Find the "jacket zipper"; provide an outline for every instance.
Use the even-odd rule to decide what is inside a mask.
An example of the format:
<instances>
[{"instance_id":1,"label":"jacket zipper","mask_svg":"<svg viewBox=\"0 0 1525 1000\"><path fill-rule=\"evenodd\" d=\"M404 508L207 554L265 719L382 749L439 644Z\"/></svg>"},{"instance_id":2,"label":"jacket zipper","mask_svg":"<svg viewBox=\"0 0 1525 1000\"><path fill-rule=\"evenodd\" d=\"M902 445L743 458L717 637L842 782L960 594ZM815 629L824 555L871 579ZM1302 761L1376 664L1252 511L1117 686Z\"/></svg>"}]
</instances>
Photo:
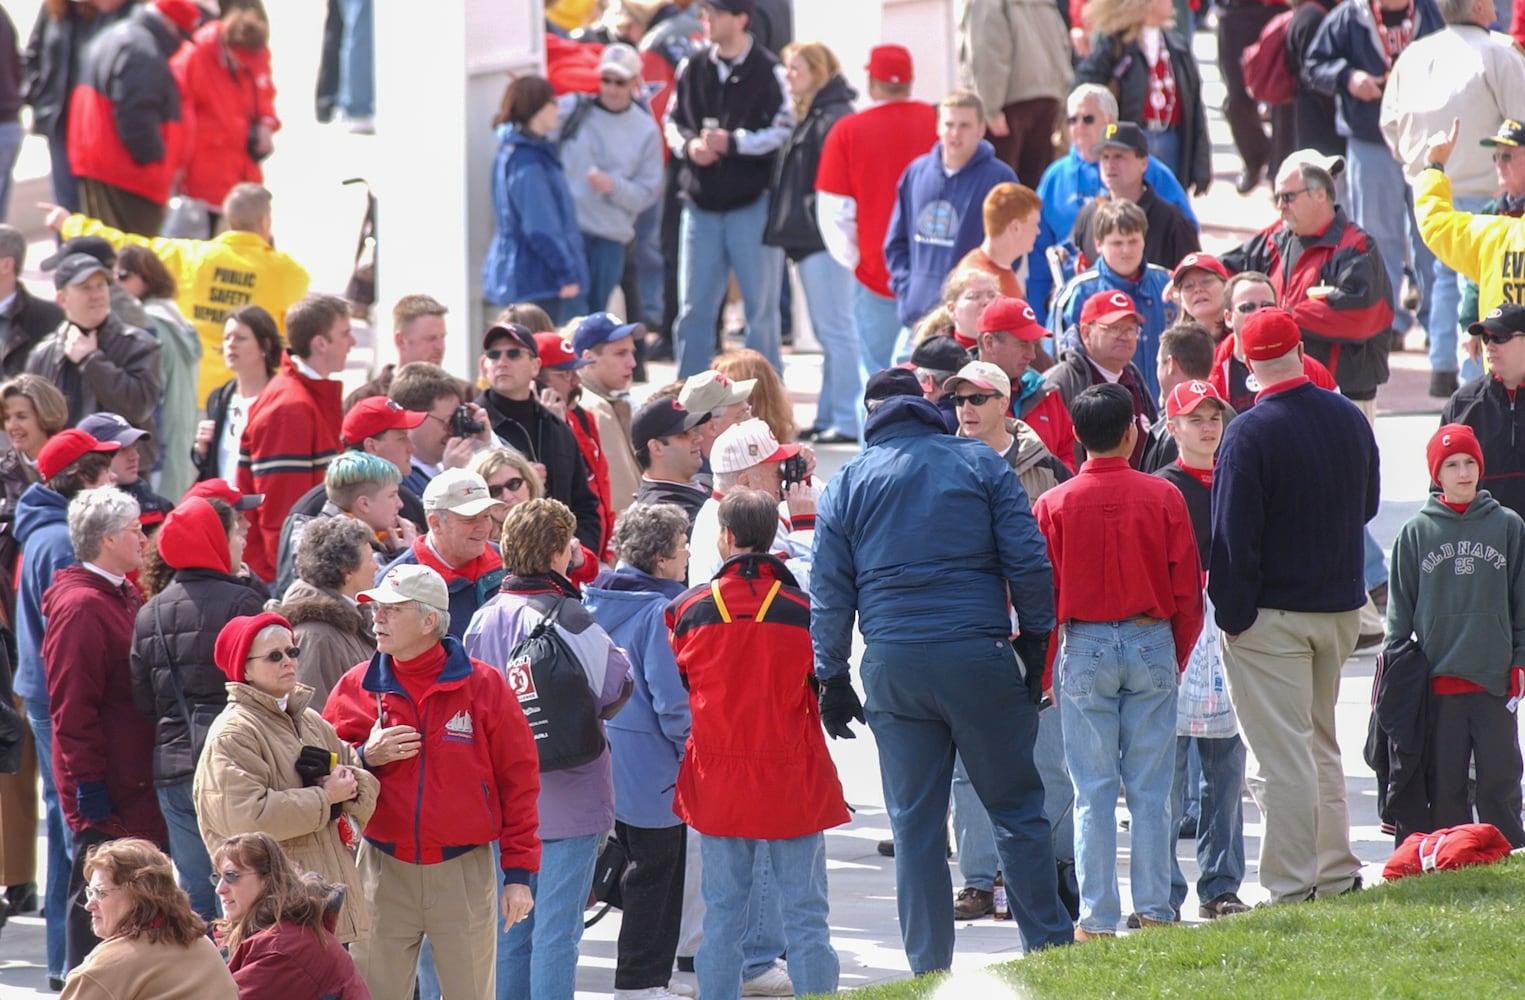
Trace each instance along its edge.
<instances>
[{"instance_id":1,"label":"jacket zipper","mask_svg":"<svg viewBox=\"0 0 1525 1000\"><path fill-rule=\"evenodd\" d=\"M428 731L428 707L426 703L419 707L420 728L419 773L414 822L414 836L415 864L423 864L423 846L421 840L421 826L422 804L426 776L427 754L427 740L425 735Z\"/></svg>"}]
</instances>

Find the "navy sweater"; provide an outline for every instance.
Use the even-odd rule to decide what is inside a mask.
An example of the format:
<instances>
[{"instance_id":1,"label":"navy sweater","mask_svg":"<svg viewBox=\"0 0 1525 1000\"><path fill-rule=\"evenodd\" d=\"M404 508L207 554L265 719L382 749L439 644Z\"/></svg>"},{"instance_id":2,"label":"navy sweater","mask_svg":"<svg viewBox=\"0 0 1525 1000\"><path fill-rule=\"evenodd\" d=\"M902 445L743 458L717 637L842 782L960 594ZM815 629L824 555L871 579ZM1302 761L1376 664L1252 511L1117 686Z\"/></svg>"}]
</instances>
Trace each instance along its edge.
<instances>
[{"instance_id":1,"label":"navy sweater","mask_svg":"<svg viewBox=\"0 0 1525 1000\"><path fill-rule=\"evenodd\" d=\"M1365 603L1363 526L1376 514L1379 503L1379 456L1372 430L1358 407L1342 397L1306 382L1262 397L1252 409L1238 416L1224 432L1212 492L1211 556L1208 589L1221 631L1233 635L1250 628L1262 607L1301 612L1333 613L1358 609Z\"/></svg>"}]
</instances>

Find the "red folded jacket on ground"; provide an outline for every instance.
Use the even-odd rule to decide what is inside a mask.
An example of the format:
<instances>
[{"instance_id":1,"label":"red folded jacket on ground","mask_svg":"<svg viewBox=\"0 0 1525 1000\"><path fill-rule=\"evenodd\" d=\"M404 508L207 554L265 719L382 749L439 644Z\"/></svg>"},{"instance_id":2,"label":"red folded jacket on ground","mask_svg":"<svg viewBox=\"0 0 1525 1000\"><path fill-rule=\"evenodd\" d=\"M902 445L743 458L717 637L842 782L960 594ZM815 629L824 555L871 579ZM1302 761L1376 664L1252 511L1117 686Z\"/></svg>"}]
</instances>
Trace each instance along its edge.
<instances>
[{"instance_id":1,"label":"red folded jacket on ground","mask_svg":"<svg viewBox=\"0 0 1525 1000\"><path fill-rule=\"evenodd\" d=\"M1428 833L1416 833L1409 836L1395 851L1384 868L1384 878L1389 881L1438 869L1453 869L1495 862L1510 854L1511 846L1499 830L1491 824L1477 823L1451 827Z\"/></svg>"}]
</instances>

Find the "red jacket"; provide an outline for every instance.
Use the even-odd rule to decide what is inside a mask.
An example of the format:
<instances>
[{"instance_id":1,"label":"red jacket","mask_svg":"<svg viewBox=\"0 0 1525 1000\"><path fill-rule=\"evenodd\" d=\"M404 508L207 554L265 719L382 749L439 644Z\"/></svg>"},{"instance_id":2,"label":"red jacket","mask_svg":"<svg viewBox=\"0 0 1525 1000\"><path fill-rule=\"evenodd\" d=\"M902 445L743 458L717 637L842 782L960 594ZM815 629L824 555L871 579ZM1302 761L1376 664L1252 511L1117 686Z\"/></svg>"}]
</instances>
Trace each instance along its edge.
<instances>
[{"instance_id":1,"label":"red jacket","mask_svg":"<svg viewBox=\"0 0 1525 1000\"><path fill-rule=\"evenodd\" d=\"M540 845L538 834L539 757L527 720L499 670L469 657L455 638L441 640L448 657L439 677L416 705L393 672L391 656L381 653L350 669L332 690L322 712L341 738L357 746L364 744L383 709L382 726L409 725L421 732L420 754L372 769L382 784L376 809L363 833L366 839L402 862L433 865L496 839L507 880L527 883L529 873L539 871Z\"/></svg>"},{"instance_id":2,"label":"red jacket","mask_svg":"<svg viewBox=\"0 0 1525 1000\"><path fill-rule=\"evenodd\" d=\"M1043 385L1034 394L1015 403L1012 415L1023 421L1036 432L1050 452L1062 462L1072 473L1076 471L1076 443L1072 421L1061 394Z\"/></svg>"},{"instance_id":3,"label":"red jacket","mask_svg":"<svg viewBox=\"0 0 1525 1000\"><path fill-rule=\"evenodd\" d=\"M61 805L70 828L76 832L92 826L114 838L141 837L155 843L167 843L167 834L153 783L154 725L135 709L129 662L135 618L142 603L141 596L130 583L119 589L97 573L80 565L58 570L40 605L46 622L42 645L53 729L52 762ZM106 821L91 824L78 813L76 793L80 783L104 781L113 811Z\"/></svg>"},{"instance_id":4,"label":"red jacket","mask_svg":"<svg viewBox=\"0 0 1525 1000\"><path fill-rule=\"evenodd\" d=\"M575 438L587 469L589 486L599 500L599 514L602 526L597 558L612 565L615 560L611 546L613 530L616 517L612 502L608 463L603 451L596 419L592 413L580 406L567 409L567 421Z\"/></svg>"},{"instance_id":5,"label":"red jacket","mask_svg":"<svg viewBox=\"0 0 1525 1000\"><path fill-rule=\"evenodd\" d=\"M242 492L264 494L265 502L247 513L251 524L244 561L264 580L274 580L281 527L295 504L310 488L323 482L327 466L341 450L342 383L332 380L315 380L302 375L289 356L252 405L241 443L237 486Z\"/></svg>"},{"instance_id":6,"label":"red jacket","mask_svg":"<svg viewBox=\"0 0 1525 1000\"><path fill-rule=\"evenodd\" d=\"M172 184L189 151L184 134L180 92L168 62L182 41L176 31L146 4L93 40L87 49L81 80L72 93L68 123L67 142L73 174L131 192L162 206L168 199Z\"/></svg>"},{"instance_id":7,"label":"red jacket","mask_svg":"<svg viewBox=\"0 0 1525 1000\"><path fill-rule=\"evenodd\" d=\"M1254 405L1258 390L1249 389L1244 380L1244 375L1248 374L1248 369L1244 362L1236 362L1234 355L1236 334L1229 334L1216 346L1213 367L1208 380L1237 413L1243 413ZM1328 368L1305 352L1303 359L1304 374L1316 385L1330 391L1338 391L1338 387ZM1243 370L1236 375L1235 364Z\"/></svg>"},{"instance_id":8,"label":"red jacket","mask_svg":"<svg viewBox=\"0 0 1525 1000\"><path fill-rule=\"evenodd\" d=\"M812 684L813 656L809 631L809 599L784 564L771 555L745 554L728 559L712 582L692 587L669 604L665 616L680 673L689 691L692 724L678 778L673 811L703 835L790 840L840 825L849 819L842 788L826 745Z\"/></svg>"},{"instance_id":9,"label":"red jacket","mask_svg":"<svg viewBox=\"0 0 1525 1000\"><path fill-rule=\"evenodd\" d=\"M191 44L183 46L170 62L178 84L195 155L187 162L181 184L184 193L218 207L229 190L239 182L263 182L262 169L248 151L251 128L261 122L278 129L268 48L230 51L221 41L221 20L212 20L198 29Z\"/></svg>"},{"instance_id":10,"label":"red jacket","mask_svg":"<svg viewBox=\"0 0 1525 1000\"><path fill-rule=\"evenodd\" d=\"M311 930L288 921L283 921L242 941L229 959L229 966L241 1000L305 1000L311 998L342 1000L371 1000L371 994L348 952L328 930L320 937Z\"/></svg>"}]
</instances>

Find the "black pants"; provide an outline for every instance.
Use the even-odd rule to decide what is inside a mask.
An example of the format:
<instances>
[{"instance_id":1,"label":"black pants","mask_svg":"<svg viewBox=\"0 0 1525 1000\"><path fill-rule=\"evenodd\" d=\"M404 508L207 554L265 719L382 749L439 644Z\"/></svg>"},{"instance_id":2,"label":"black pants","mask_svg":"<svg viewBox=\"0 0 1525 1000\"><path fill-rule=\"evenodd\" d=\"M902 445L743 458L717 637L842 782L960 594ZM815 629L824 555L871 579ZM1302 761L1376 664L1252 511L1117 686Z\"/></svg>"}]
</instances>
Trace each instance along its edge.
<instances>
[{"instance_id":1,"label":"black pants","mask_svg":"<svg viewBox=\"0 0 1525 1000\"><path fill-rule=\"evenodd\" d=\"M1431 713L1431 809L1433 830L1473 822L1473 809L1468 800L1469 761L1475 764L1476 778L1474 797L1477 821L1496 826L1514 848L1525 847L1525 832L1521 823L1522 795L1521 791L1522 761L1515 716L1506 708L1506 698L1482 692L1438 696L1433 699Z\"/></svg>"},{"instance_id":2,"label":"black pants","mask_svg":"<svg viewBox=\"0 0 1525 1000\"><path fill-rule=\"evenodd\" d=\"M667 985L671 977L681 922L684 883L686 827L682 824L664 828L640 828L617 822L614 831L627 852L628 863L621 882L623 917L618 941L615 986L616 990L637 990Z\"/></svg>"},{"instance_id":3,"label":"black pants","mask_svg":"<svg viewBox=\"0 0 1525 1000\"><path fill-rule=\"evenodd\" d=\"M91 927L91 917L85 906L84 887L88 881L84 874L85 861L92 848L115 838L94 827L73 831L73 863L68 886L68 907L66 923L66 970L72 970L80 965L84 959L99 942Z\"/></svg>"},{"instance_id":4,"label":"black pants","mask_svg":"<svg viewBox=\"0 0 1525 1000\"><path fill-rule=\"evenodd\" d=\"M341 71L340 67L343 32L343 15L338 0L328 0L324 26L319 69L315 89L315 111L318 122L325 123L331 121L336 110Z\"/></svg>"},{"instance_id":5,"label":"black pants","mask_svg":"<svg viewBox=\"0 0 1525 1000\"><path fill-rule=\"evenodd\" d=\"M1286 8L1262 3L1246 3L1220 9L1217 30L1220 72L1227 91L1224 111L1235 145L1247 170L1265 168L1274 171L1286 154L1292 151L1291 143L1295 141L1295 116L1293 103L1272 106L1272 135L1268 138L1262 126L1258 104L1246 92L1239 57L1247 45L1255 42L1265 25Z\"/></svg>"}]
</instances>

